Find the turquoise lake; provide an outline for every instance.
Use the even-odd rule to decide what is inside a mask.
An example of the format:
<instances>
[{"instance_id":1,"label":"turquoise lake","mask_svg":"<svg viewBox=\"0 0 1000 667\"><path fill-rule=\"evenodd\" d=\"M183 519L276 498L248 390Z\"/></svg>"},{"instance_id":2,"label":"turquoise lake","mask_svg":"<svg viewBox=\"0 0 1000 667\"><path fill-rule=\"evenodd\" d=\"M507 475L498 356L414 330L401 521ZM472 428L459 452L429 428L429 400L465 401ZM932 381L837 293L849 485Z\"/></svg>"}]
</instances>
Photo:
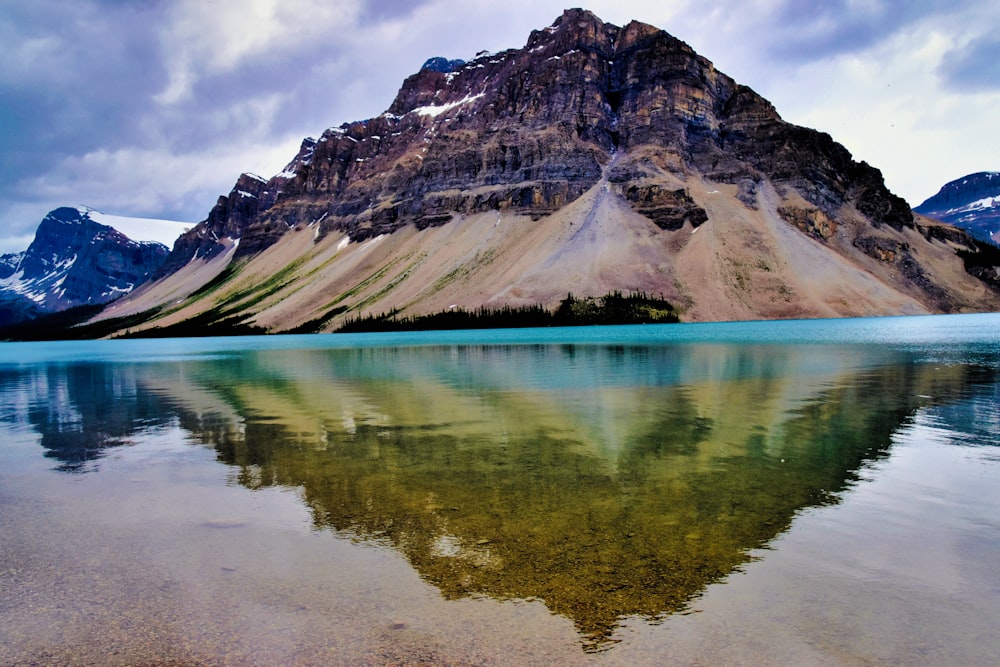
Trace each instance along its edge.
<instances>
[{"instance_id":1,"label":"turquoise lake","mask_svg":"<svg viewBox=\"0 0 1000 667\"><path fill-rule=\"evenodd\" d=\"M841 320L372 334L0 344L0 664L111 665L580 665L601 664L1000 665L1000 314Z\"/></svg>"}]
</instances>

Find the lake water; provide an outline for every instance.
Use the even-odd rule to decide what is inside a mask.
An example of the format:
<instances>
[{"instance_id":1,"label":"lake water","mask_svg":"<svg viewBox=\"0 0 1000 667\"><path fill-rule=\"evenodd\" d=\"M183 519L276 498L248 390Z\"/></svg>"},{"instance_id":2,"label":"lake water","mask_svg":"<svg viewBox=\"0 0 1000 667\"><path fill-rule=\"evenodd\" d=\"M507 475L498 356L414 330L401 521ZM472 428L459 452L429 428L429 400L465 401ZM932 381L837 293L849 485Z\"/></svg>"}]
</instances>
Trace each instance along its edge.
<instances>
[{"instance_id":1,"label":"lake water","mask_svg":"<svg viewBox=\"0 0 1000 667\"><path fill-rule=\"evenodd\" d=\"M421 333L0 344L0 664L454 664L958 664L1000 665L1000 314L823 321Z\"/></svg>"}]
</instances>

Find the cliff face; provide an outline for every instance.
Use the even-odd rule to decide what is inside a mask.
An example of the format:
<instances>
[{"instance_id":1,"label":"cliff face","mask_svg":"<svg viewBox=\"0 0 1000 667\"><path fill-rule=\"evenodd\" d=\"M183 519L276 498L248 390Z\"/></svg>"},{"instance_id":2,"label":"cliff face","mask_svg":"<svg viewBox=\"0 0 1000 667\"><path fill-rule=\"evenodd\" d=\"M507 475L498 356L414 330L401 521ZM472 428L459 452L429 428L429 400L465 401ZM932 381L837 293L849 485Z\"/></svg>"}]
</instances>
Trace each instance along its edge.
<instances>
[{"instance_id":1,"label":"cliff face","mask_svg":"<svg viewBox=\"0 0 1000 667\"><path fill-rule=\"evenodd\" d=\"M414 224L419 228L446 223L457 216L492 210L520 211L536 217L558 210L595 185L614 156L652 147L654 155L617 162L612 181L637 185L627 197L634 207L661 219L690 217L687 198L640 181L665 170L680 174L690 168L715 181L738 184L752 207L756 183L766 178L779 187L796 189L808 202L830 215L849 202L879 225L912 226L913 219L907 204L887 191L878 170L853 162L849 153L825 134L783 123L770 103L720 72L681 41L649 25L634 22L623 28L604 23L588 11L568 10L548 29L533 32L523 49L480 55L469 63L426 68L406 80L385 115L332 129L298 155L282 175L256 189L242 177L225 205L254 213L235 217L245 231L241 255L259 251L293 225L320 223L323 232L344 231L359 240ZM232 215L221 225L214 210L207 226L230 234Z\"/></svg>"},{"instance_id":2,"label":"cliff face","mask_svg":"<svg viewBox=\"0 0 1000 667\"><path fill-rule=\"evenodd\" d=\"M94 222L86 210L64 207L53 210L41 221L33 241L24 253L12 256L0 265L0 324L10 324L44 314L86 304L103 304L121 296L148 279L165 262L169 251L163 244L133 241L114 228Z\"/></svg>"},{"instance_id":3,"label":"cliff face","mask_svg":"<svg viewBox=\"0 0 1000 667\"><path fill-rule=\"evenodd\" d=\"M982 238L991 238L996 242L1000 242L1000 172L979 172L952 181L943 186L939 192L914 209L918 213L949 223L970 231Z\"/></svg>"},{"instance_id":4,"label":"cliff face","mask_svg":"<svg viewBox=\"0 0 1000 667\"><path fill-rule=\"evenodd\" d=\"M122 310L133 312L196 292L199 299L171 312L165 322L213 311L280 330L314 320L329 328L341 317L396 309L415 314L458 304L467 307L555 303L569 291L582 295L643 289L677 301L689 319L732 319L938 312L997 308L997 294L963 269L956 250L976 250L967 235L915 217L905 202L887 190L879 170L857 161L827 134L785 123L770 103L722 73L683 42L654 27L636 22L618 28L583 10L567 10L548 28L532 32L523 48L478 55L468 62L434 58L405 81L386 112L369 120L344 124L307 141L282 173L268 180L244 174L201 224L180 239L160 275L162 284ZM221 300L197 286L228 265L217 286Z\"/></svg>"}]
</instances>

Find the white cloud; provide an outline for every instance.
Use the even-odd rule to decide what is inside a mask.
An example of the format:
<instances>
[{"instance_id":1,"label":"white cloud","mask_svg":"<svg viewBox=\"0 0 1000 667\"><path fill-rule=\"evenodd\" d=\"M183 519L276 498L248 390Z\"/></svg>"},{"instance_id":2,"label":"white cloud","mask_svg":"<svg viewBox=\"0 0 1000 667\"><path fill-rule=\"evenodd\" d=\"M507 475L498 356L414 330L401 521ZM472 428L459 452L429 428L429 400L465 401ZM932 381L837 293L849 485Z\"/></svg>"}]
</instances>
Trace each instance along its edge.
<instances>
[{"instance_id":1,"label":"white cloud","mask_svg":"<svg viewBox=\"0 0 1000 667\"><path fill-rule=\"evenodd\" d=\"M34 232L30 234L25 234L14 236L0 236L0 254L17 253L26 250L34 238ZM10 212L18 215L19 211L16 210ZM31 208L26 208L25 211L31 211ZM37 219L41 222L41 216Z\"/></svg>"},{"instance_id":2,"label":"white cloud","mask_svg":"<svg viewBox=\"0 0 1000 667\"><path fill-rule=\"evenodd\" d=\"M228 147L212 146L202 151L174 155L163 149L140 149L100 150L62 160L46 177L25 180L18 187L31 191L42 205L38 221L44 213L58 205L83 204L111 214L145 217L164 217L196 222L207 216L209 205L190 208L191 199L213 203L219 194L228 193L239 174L245 171L259 172L269 176L278 171L298 149L298 142L287 141L255 146L239 142ZM164 211L188 212L186 216L164 215Z\"/></svg>"},{"instance_id":3,"label":"white cloud","mask_svg":"<svg viewBox=\"0 0 1000 667\"><path fill-rule=\"evenodd\" d=\"M770 77L761 93L771 100L786 120L827 132L850 150L856 160L865 160L882 171L889 188L915 205L934 194L946 182L974 171L1000 168L1000 136L995 131L995 110L1000 102L1000 91L958 95L947 90L937 71L937 65L954 42L959 23L934 14L867 49L786 68L784 77Z\"/></svg>"}]
</instances>

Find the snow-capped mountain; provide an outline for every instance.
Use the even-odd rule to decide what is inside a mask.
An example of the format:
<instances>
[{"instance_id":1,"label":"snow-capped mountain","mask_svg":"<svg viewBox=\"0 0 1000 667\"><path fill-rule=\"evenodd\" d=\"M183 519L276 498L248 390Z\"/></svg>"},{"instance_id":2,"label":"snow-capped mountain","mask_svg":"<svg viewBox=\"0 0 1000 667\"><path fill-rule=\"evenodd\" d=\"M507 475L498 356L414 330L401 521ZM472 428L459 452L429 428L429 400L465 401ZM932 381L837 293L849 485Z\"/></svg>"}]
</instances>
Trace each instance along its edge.
<instances>
[{"instance_id":1,"label":"snow-capped mountain","mask_svg":"<svg viewBox=\"0 0 1000 667\"><path fill-rule=\"evenodd\" d=\"M983 238L989 237L996 242L1000 242L1000 172L978 172L959 178L944 185L939 192L915 208L915 212L950 223L970 231Z\"/></svg>"},{"instance_id":2,"label":"snow-capped mountain","mask_svg":"<svg viewBox=\"0 0 1000 667\"><path fill-rule=\"evenodd\" d=\"M127 293L150 277L164 262L174 241L188 227L184 223L107 215L86 207L62 207L52 211L41 221L33 241L25 252L0 257L0 325L11 324L83 304L104 304Z\"/></svg>"}]
</instances>

